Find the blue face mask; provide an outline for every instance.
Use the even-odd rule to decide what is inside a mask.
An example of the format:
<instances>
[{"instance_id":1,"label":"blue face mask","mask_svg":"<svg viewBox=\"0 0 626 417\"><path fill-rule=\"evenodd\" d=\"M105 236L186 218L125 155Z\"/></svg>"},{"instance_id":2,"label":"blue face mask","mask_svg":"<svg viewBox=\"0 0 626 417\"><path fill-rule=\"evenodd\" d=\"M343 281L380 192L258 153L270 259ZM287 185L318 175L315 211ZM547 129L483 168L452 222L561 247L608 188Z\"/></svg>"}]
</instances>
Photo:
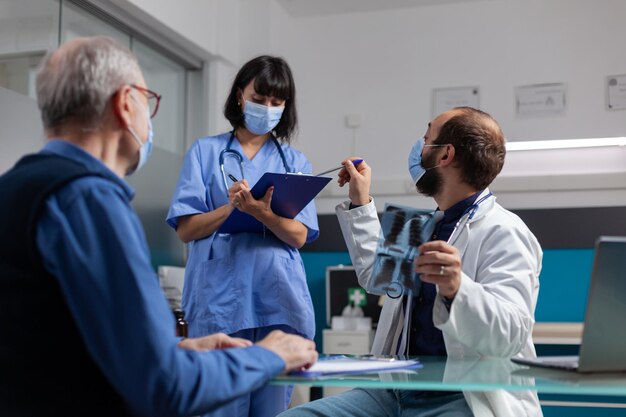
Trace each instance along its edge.
<instances>
[{"instance_id":1,"label":"blue face mask","mask_svg":"<svg viewBox=\"0 0 626 417\"><path fill-rule=\"evenodd\" d=\"M147 109L148 131L148 137L146 142L142 143L138 136L129 125L128 129L140 147L139 152L139 159L138 163L136 167L129 175L135 173L141 169L147 162L152 152L153 148L153 138L154 134L149 109Z\"/></svg>"},{"instance_id":2,"label":"blue face mask","mask_svg":"<svg viewBox=\"0 0 626 417\"><path fill-rule=\"evenodd\" d=\"M284 110L284 106L278 107L270 107L245 100L244 109L243 113L245 126L252 133L258 135L263 135L272 131L280 121L282 114Z\"/></svg>"},{"instance_id":3,"label":"blue face mask","mask_svg":"<svg viewBox=\"0 0 626 417\"><path fill-rule=\"evenodd\" d=\"M422 154L424 147L442 147L447 145L445 144L441 144L425 145L425 140L423 137L418 139L416 143L413 146L409 154L408 161L408 168L414 184L418 182L426 172L427 170L434 169L440 165L436 165L432 167L424 168L422 165Z\"/></svg>"}]
</instances>

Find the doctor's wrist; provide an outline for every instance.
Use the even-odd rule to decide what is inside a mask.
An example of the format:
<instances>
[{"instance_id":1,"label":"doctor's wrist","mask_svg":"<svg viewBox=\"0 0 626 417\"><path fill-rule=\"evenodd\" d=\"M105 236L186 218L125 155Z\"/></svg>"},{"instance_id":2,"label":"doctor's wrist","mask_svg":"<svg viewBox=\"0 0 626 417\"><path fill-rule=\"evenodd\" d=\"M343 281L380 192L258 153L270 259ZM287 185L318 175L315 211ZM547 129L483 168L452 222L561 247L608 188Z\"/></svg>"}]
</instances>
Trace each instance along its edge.
<instances>
[{"instance_id":1,"label":"doctor's wrist","mask_svg":"<svg viewBox=\"0 0 626 417\"><path fill-rule=\"evenodd\" d=\"M368 204L372 201L371 197L368 195L367 197L350 199L350 205L349 209L357 208Z\"/></svg>"}]
</instances>

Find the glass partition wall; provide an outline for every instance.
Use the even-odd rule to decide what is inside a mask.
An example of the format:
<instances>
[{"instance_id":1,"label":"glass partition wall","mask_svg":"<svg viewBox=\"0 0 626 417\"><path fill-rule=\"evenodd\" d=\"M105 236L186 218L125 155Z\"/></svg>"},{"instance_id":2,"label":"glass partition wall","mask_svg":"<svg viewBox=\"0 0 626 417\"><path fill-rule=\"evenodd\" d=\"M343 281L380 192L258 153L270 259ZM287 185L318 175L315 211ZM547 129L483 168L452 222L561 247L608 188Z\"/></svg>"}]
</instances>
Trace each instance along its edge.
<instances>
[{"instance_id":1,"label":"glass partition wall","mask_svg":"<svg viewBox=\"0 0 626 417\"><path fill-rule=\"evenodd\" d=\"M35 99L34 82L34 76L40 60L46 51L57 46L59 37L59 28L60 4L59 0L0 0L0 87L31 97Z\"/></svg>"},{"instance_id":2,"label":"glass partition wall","mask_svg":"<svg viewBox=\"0 0 626 417\"><path fill-rule=\"evenodd\" d=\"M187 131L197 131L197 127L188 126L195 122L186 116L189 107L202 104L188 102L193 99L197 101L198 97L190 98L187 93L196 89L191 83L197 83L205 77L196 75L202 72L202 67L189 65L194 59L182 62L153 42L147 34L143 34L97 8L93 2L60 0L0 0L0 88L0 106L10 106L15 100L15 93L35 101L35 76L38 64L45 53L64 42L78 37L102 35L109 36L133 50L141 65L147 85L163 96L157 117L153 120L155 147L149 164L139 172L127 179L136 190L137 195L133 203L143 223L151 250L154 265L184 265L184 247L175 234L165 223L165 217L188 143L193 138L187 138ZM4 171L25 153L39 151L43 138L23 138L7 137L3 135L0 141L21 141L27 144L17 149L14 155L6 155L0 158L0 173ZM7 123L13 126L7 132L23 131L14 117L10 120L0 115L0 125ZM31 121L40 119L38 113L25 118ZM31 112L36 112L36 106L30 106L26 103Z\"/></svg>"}]
</instances>

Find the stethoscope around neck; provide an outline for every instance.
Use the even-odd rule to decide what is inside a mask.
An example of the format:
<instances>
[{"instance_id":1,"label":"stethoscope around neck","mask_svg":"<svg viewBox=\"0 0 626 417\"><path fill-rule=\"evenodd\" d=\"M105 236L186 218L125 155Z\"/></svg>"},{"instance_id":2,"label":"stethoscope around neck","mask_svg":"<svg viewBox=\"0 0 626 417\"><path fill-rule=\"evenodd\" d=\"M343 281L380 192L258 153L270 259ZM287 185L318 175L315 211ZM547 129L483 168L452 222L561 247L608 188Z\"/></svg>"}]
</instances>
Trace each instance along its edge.
<instances>
[{"instance_id":1,"label":"stethoscope around neck","mask_svg":"<svg viewBox=\"0 0 626 417\"><path fill-rule=\"evenodd\" d=\"M471 220L472 220L479 208L479 207L484 201L493 196L491 192L488 193L476 201L464 211L460 218L457 222L447 242L449 244L453 244L457 236L457 231ZM412 292L410 289L407 294L407 302L403 324L402 336L401 336L397 351L403 354L408 354L410 334L410 318L412 307L411 308L412 298ZM387 291L387 295L391 298L398 298L399 296L391 297Z\"/></svg>"},{"instance_id":2,"label":"stethoscope around neck","mask_svg":"<svg viewBox=\"0 0 626 417\"><path fill-rule=\"evenodd\" d=\"M447 243L452 244L456 238L456 234L462 224L465 224L471 220L472 220L478 209L481 203L494 195L490 192L479 199L466 209L457 222L447 242Z\"/></svg>"},{"instance_id":3,"label":"stethoscope around neck","mask_svg":"<svg viewBox=\"0 0 626 417\"><path fill-rule=\"evenodd\" d=\"M219 153L219 163L225 185L227 190L229 189L227 178L228 173L224 170L224 163L226 154L231 155L238 160L240 169L240 181L245 178L244 171L244 159L241 153L231 148L233 142L235 137L234 130L230 133L230 137L225 148ZM275 145L281 158L286 173L292 172L287 162L281 146L277 139L271 134L271 139Z\"/></svg>"}]
</instances>

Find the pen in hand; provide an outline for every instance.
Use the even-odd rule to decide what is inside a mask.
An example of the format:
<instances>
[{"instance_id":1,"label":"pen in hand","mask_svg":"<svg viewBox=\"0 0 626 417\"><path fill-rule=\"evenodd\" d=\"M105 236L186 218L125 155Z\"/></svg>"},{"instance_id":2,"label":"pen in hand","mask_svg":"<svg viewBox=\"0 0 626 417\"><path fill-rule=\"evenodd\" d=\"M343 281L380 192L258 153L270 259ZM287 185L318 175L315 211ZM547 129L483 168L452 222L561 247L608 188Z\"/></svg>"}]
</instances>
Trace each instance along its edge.
<instances>
[{"instance_id":1,"label":"pen in hand","mask_svg":"<svg viewBox=\"0 0 626 417\"><path fill-rule=\"evenodd\" d=\"M337 167L320 173L315 176L320 176L331 172L339 170L345 167L344 165ZM359 165L363 160L361 159L356 159L352 161L352 163L355 167Z\"/></svg>"},{"instance_id":2,"label":"pen in hand","mask_svg":"<svg viewBox=\"0 0 626 417\"><path fill-rule=\"evenodd\" d=\"M228 173L227 175L229 178L230 179L234 182L238 182L237 178L232 175L233 174Z\"/></svg>"}]
</instances>

